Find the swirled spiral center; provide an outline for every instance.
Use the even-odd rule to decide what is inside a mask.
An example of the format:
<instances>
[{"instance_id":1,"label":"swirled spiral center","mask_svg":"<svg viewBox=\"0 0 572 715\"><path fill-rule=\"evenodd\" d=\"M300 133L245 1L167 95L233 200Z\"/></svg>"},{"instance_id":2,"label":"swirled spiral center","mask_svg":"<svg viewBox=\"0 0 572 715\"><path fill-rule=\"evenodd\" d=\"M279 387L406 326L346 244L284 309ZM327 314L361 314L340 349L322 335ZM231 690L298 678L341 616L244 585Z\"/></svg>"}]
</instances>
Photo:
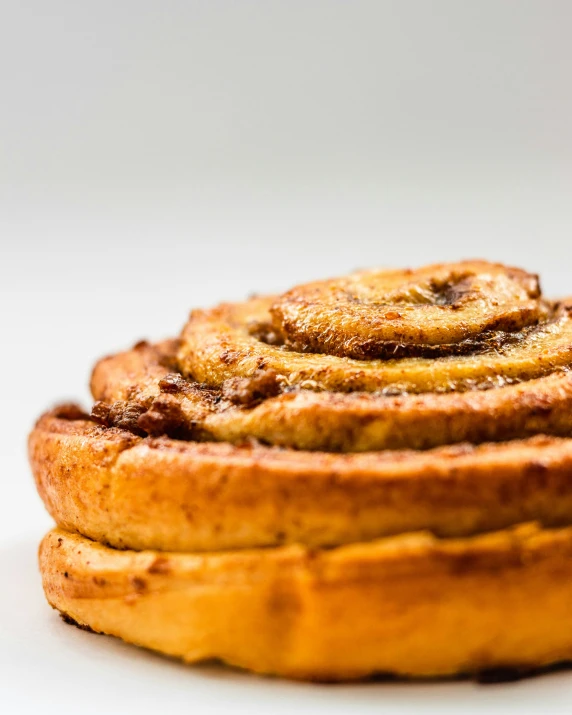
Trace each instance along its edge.
<instances>
[{"instance_id":1,"label":"swirled spiral center","mask_svg":"<svg viewBox=\"0 0 572 715\"><path fill-rule=\"evenodd\" d=\"M485 349L492 339L498 339L500 333L512 333L537 323L546 313L546 307L541 299L538 277L522 270L479 261L432 266L416 270L363 271L338 279L315 282L297 287L276 299L271 308L273 326L293 350L361 359L432 355L459 354Z\"/></svg>"}]
</instances>

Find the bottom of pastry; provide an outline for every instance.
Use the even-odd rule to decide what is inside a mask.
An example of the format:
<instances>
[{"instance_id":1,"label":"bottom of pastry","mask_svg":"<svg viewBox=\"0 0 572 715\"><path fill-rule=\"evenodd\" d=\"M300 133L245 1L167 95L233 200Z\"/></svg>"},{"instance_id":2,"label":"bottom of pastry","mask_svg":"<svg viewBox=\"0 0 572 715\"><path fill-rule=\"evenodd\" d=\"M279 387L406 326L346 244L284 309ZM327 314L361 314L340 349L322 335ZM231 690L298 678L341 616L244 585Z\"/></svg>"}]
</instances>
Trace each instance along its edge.
<instances>
[{"instance_id":1,"label":"bottom of pastry","mask_svg":"<svg viewBox=\"0 0 572 715\"><path fill-rule=\"evenodd\" d=\"M300 679L331 681L358 679L380 674L408 677L441 677L503 669L528 671L572 659L572 528L546 529L528 524L497 532L464 539L439 539L427 533L416 533L330 549L314 550L301 546L197 554L117 550L60 529L49 532L40 546L40 563L45 593L50 604L78 625L190 662L214 659L257 672Z\"/></svg>"}]
</instances>

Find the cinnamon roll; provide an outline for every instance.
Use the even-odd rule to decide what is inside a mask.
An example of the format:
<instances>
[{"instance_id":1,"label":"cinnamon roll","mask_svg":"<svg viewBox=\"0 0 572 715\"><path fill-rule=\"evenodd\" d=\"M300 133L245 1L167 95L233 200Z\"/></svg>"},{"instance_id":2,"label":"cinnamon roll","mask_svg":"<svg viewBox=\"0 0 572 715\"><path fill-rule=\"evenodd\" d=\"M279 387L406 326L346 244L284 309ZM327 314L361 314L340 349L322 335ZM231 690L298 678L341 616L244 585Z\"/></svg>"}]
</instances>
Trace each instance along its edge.
<instances>
[{"instance_id":1,"label":"cinnamon roll","mask_svg":"<svg viewBox=\"0 0 572 715\"><path fill-rule=\"evenodd\" d=\"M534 669L572 659L572 491L572 300L549 301L542 296L537 275L479 260L412 270L361 271L340 279L313 282L285 293L192 312L178 339L143 344L97 362L90 381L94 404L89 414L69 404L41 416L30 437L30 458L39 493L58 527L45 537L39 554L44 586L49 603L76 623L192 662L214 658L258 672L305 679L346 680L382 673L410 677L451 676L501 668Z\"/></svg>"}]
</instances>

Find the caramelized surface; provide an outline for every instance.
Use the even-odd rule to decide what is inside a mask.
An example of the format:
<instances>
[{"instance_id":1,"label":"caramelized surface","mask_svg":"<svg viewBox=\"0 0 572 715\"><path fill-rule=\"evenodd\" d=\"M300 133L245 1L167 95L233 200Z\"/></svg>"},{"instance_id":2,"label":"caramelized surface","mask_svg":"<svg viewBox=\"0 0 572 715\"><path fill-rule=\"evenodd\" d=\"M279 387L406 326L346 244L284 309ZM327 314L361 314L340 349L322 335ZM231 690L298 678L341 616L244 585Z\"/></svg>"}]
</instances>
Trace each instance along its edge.
<instances>
[{"instance_id":1,"label":"caramelized surface","mask_svg":"<svg viewBox=\"0 0 572 715\"><path fill-rule=\"evenodd\" d=\"M466 261L461 263L435 265L415 270L361 271L339 279L319 281L297 287L276 299L271 308L273 323L277 332L283 334L291 348L304 352L323 353L360 359L424 355L433 356L468 353L486 349L489 343L528 326L537 324L546 314L546 307L541 299L538 278L521 270L481 261Z\"/></svg>"}]
</instances>

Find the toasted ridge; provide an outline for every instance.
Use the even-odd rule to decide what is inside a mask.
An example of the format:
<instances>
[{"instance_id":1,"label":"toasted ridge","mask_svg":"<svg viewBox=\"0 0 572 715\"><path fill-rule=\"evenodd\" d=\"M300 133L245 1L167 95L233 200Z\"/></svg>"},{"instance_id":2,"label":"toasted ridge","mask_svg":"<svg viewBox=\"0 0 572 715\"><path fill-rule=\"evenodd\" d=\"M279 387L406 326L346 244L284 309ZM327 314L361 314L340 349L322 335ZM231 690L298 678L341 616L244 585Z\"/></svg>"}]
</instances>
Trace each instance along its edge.
<instances>
[{"instance_id":1,"label":"toasted ridge","mask_svg":"<svg viewBox=\"0 0 572 715\"><path fill-rule=\"evenodd\" d=\"M461 536L504 527L531 519L550 525L572 523L572 440L542 436L499 444L462 445L423 452L407 451L355 454L332 454L278 449L254 444L239 447L228 444L186 442L162 438L151 439L134 436L128 431L102 427L88 420L66 420L51 412L41 418L30 438L31 461L38 489L50 513L62 527L120 548L195 551L274 546L284 543L305 543L314 547L356 542L425 528L444 536Z\"/></svg>"}]
</instances>

